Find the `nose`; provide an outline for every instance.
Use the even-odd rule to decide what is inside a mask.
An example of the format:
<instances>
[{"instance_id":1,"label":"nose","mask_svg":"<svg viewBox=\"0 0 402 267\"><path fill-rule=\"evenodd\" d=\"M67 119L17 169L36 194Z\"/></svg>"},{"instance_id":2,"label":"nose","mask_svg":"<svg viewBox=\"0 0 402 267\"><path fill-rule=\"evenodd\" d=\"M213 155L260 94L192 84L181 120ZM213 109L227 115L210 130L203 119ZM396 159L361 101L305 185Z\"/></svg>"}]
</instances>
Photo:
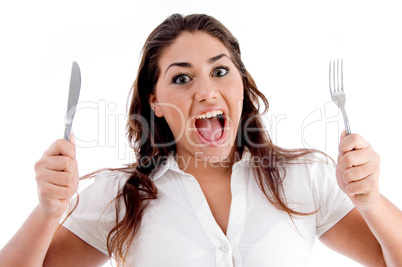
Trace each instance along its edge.
<instances>
[{"instance_id":1,"label":"nose","mask_svg":"<svg viewBox=\"0 0 402 267\"><path fill-rule=\"evenodd\" d=\"M209 78L202 79L198 81L198 85L196 88L195 96L195 100L199 102L206 101L208 102L217 99L219 93L217 88L216 86Z\"/></svg>"}]
</instances>

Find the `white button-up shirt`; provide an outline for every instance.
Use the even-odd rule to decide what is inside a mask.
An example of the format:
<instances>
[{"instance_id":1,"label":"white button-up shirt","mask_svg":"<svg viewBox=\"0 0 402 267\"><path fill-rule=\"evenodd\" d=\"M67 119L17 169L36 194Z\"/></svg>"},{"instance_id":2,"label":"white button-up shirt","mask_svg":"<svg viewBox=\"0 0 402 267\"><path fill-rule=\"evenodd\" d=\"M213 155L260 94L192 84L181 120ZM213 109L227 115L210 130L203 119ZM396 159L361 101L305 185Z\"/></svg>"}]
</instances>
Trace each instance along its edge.
<instances>
[{"instance_id":1,"label":"white button-up shirt","mask_svg":"<svg viewBox=\"0 0 402 267\"><path fill-rule=\"evenodd\" d=\"M144 215L139 231L130 247L125 266L146 267L215 267L308 266L311 253L315 239L329 229L348 213L353 207L352 203L339 189L336 183L334 166L321 162L305 164L291 164L287 167L284 188L288 205L300 212L311 212L318 209L317 213L307 216L297 216L292 221L288 214L275 208L267 199L256 183L251 167L253 162L250 152L245 152L241 160L232 165L231 186L232 199L226 236L215 220L204 195L197 181L193 176L182 171L172 156L155 172L152 178L158 189L158 198L151 201ZM110 230L115 224L115 204L108 205L116 196L119 189L130 175L120 172L105 171L98 174L94 183L81 192L78 207L63 225L85 241L107 255L106 239Z\"/></svg>"}]
</instances>

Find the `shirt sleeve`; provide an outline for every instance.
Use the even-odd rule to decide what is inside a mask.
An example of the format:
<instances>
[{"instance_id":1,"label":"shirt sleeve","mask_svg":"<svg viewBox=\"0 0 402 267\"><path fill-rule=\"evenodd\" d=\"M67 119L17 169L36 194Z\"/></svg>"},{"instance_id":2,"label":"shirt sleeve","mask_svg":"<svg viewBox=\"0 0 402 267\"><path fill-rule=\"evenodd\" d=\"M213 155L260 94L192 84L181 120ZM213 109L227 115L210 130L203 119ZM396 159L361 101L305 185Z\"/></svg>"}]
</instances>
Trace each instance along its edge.
<instances>
[{"instance_id":1,"label":"shirt sleeve","mask_svg":"<svg viewBox=\"0 0 402 267\"><path fill-rule=\"evenodd\" d=\"M101 171L96 176L93 183L88 186L79 193L79 200L77 206L70 216L64 221L63 226L87 243L108 256L107 245L107 237L112 228L116 225L116 216L115 199L118 193L120 187L124 185L125 179L121 178L125 176L121 172L115 171ZM74 208L76 204L77 198L71 200L69 208L66 214Z\"/></svg>"},{"instance_id":2,"label":"shirt sleeve","mask_svg":"<svg viewBox=\"0 0 402 267\"><path fill-rule=\"evenodd\" d=\"M336 224L354 208L354 206L350 199L338 186L336 176L336 166L328 163L316 163L310 165L310 170L313 177L312 184L312 194L315 208L319 211L315 214L316 218L316 235L319 237Z\"/></svg>"}]
</instances>

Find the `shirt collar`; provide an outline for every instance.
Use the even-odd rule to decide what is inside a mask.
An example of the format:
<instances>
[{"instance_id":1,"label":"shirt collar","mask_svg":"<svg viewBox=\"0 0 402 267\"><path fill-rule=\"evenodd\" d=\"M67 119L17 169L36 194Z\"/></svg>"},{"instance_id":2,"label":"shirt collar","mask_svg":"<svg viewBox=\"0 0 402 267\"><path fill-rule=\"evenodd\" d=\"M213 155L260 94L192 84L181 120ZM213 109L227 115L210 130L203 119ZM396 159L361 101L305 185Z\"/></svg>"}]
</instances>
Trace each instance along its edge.
<instances>
[{"instance_id":1,"label":"shirt collar","mask_svg":"<svg viewBox=\"0 0 402 267\"><path fill-rule=\"evenodd\" d=\"M151 177L152 180L154 181L160 178L161 177L169 170L179 173L183 174L187 174L182 170L179 167L172 153L167 157L167 159L160 164L155 171ZM249 148L245 147L242 154L242 158L238 161L233 164L232 169L244 167L247 163L248 165L251 158L251 154L248 149Z\"/></svg>"},{"instance_id":2,"label":"shirt collar","mask_svg":"<svg viewBox=\"0 0 402 267\"><path fill-rule=\"evenodd\" d=\"M172 153L167 157L167 159L160 164L155 171L152 176L151 179L155 181L165 174L166 171L170 170L178 172L184 174L184 172L179 168L177 163Z\"/></svg>"}]
</instances>

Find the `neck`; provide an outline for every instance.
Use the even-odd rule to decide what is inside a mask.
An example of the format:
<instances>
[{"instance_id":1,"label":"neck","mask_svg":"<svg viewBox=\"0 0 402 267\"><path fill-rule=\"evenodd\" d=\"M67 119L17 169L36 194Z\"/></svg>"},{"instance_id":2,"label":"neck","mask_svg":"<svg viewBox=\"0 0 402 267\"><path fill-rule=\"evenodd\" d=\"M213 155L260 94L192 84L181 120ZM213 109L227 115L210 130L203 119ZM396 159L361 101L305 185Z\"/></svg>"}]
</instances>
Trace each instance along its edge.
<instances>
[{"instance_id":1,"label":"neck","mask_svg":"<svg viewBox=\"0 0 402 267\"><path fill-rule=\"evenodd\" d=\"M201 156L190 154L181 154L176 158L179 168L185 172L191 174L195 177L211 177L231 174L232 167L238 157L235 156L236 148L237 147L233 147L230 152L229 155L218 159L217 157L212 159Z\"/></svg>"}]
</instances>

